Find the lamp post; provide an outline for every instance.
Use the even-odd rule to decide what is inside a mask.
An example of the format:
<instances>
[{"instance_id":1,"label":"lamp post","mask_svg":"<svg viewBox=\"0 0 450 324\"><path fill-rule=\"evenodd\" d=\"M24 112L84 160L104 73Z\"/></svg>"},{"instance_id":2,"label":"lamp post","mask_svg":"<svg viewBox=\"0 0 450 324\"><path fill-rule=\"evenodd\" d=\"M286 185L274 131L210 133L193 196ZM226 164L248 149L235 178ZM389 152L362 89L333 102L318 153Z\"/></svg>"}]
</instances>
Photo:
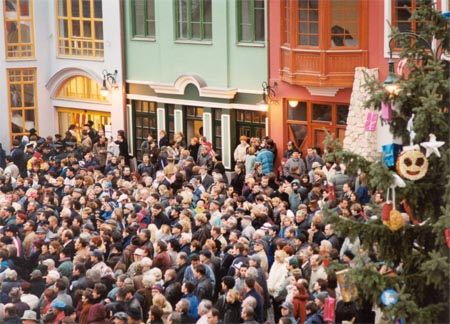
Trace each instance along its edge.
<instances>
[{"instance_id":1,"label":"lamp post","mask_svg":"<svg viewBox=\"0 0 450 324\"><path fill-rule=\"evenodd\" d=\"M416 44L420 44L420 46L425 47L425 49L431 53L433 59L437 59L437 56L440 51L442 44L441 42L436 48L433 48L432 43L428 40L422 36L416 33L410 32L401 32L393 36L389 41L389 52L388 71L388 75L386 79L383 83L383 86L387 92L391 95L396 94L400 91L398 83L397 84L398 79L395 74L393 55L392 42L399 37L404 37L415 40Z\"/></svg>"}]
</instances>

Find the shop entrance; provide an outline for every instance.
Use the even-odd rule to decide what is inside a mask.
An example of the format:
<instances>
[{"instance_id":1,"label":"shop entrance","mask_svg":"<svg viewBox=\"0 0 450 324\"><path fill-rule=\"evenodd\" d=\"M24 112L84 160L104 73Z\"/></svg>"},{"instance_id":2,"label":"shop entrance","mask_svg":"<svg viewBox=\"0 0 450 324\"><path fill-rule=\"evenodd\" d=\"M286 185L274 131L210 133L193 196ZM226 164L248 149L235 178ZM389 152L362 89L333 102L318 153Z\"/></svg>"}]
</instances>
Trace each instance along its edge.
<instances>
[{"instance_id":1,"label":"shop entrance","mask_svg":"<svg viewBox=\"0 0 450 324\"><path fill-rule=\"evenodd\" d=\"M71 124L75 124L75 131L79 140L81 139L81 132L83 128L83 125L89 121L93 121L93 128L97 130L111 125L111 114L107 112L96 111L90 110L85 110L66 108L57 108L58 118L58 132L64 137L65 132L66 132Z\"/></svg>"}]
</instances>

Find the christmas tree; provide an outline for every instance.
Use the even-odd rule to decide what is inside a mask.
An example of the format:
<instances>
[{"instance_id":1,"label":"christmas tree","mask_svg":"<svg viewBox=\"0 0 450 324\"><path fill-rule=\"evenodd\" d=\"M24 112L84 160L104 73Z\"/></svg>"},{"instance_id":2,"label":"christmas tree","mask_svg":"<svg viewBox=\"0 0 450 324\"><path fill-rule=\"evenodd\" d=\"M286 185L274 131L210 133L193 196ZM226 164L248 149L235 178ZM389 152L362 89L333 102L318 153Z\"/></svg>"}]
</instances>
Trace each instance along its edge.
<instances>
[{"instance_id":1,"label":"christmas tree","mask_svg":"<svg viewBox=\"0 0 450 324\"><path fill-rule=\"evenodd\" d=\"M396 198L392 207L405 213L410 221L405 224L401 221L395 224L390 211L383 221L383 210L372 205L373 216L364 224L341 218L330 210L324 212L340 235L352 239L360 237L364 251L377 257L360 259L357 267L350 270L350 279L358 289L360 301L379 306L390 322L401 321L408 323L449 323L449 248L446 237L450 224L449 143L449 116L450 84L449 77L450 41L449 20L432 5L423 5L412 13L411 19L416 27L417 34L401 32L393 27L391 46L402 50L398 53L396 82L397 90L389 93L378 80L366 80L371 97L366 103L366 107L378 108L390 102L393 116L387 121L394 138L398 138L407 149L397 158L396 165L390 168L382 161L368 161L363 157L341 149L337 143L333 143L336 158L347 166L347 173L355 175L361 171L369 175L371 189L387 194L389 187L391 195L395 189ZM408 167L417 162L403 156L408 151L420 157L417 164L421 171L410 172ZM381 262L395 269L396 276L386 276L379 272ZM387 302L380 297L388 289L394 290L396 294L394 299Z\"/></svg>"}]
</instances>

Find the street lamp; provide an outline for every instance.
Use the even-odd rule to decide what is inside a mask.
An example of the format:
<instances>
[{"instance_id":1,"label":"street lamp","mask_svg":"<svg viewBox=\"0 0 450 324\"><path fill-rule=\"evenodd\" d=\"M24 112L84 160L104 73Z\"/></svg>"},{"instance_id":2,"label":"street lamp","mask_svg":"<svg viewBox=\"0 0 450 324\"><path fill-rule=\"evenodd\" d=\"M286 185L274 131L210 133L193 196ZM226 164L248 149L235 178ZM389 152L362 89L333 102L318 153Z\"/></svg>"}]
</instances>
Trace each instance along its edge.
<instances>
[{"instance_id":1,"label":"street lamp","mask_svg":"<svg viewBox=\"0 0 450 324\"><path fill-rule=\"evenodd\" d=\"M431 52L433 58L436 59L438 53L442 44L439 44L437 48L433 49L431 42L430 42L422 36L418 34L411 32L401 32L395 35L390 39L389 44L389 52L388 71L388 75L386 79L383 83L384 89L391 95L397 94L400 90L398 82L398 79L395 74L394 65L393 55L392 42L400 36L408 38L415 39L417 45L420 41L421 46L425 46L424 47Z\"/></svg>"},{"instance_id":2,"label":"street lamp","mask_svg":"<svg viewBox=\"0 0 450 324\"><path fill-rule=\"evenodd\" d=\"M270 84L265 81L262 84L263 92L263 96L262 101L257 105L259 106L261 110L267 111L270 102L274 100L276 96L276 93L275 88L279 85L275 81L271 87Z\"/></svg>"}]
</instances>

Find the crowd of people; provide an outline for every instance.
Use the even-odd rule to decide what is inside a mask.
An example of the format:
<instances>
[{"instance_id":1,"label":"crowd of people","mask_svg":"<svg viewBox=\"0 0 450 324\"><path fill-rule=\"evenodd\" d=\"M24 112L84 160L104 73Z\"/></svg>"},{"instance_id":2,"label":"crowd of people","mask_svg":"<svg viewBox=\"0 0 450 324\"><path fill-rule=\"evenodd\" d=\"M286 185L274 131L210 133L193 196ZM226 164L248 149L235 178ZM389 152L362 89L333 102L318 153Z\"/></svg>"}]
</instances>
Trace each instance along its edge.
<instances>
[{"instance_id":1,"label":"crowd of people","mask_svg":"<svg viewBox=\"0 0 450 324\"><path fill-rule=\"evenodd\" d=\"M92 123L86 123L78 138L73 124L64 135L42 138L33 130L29 135L14 139L11 151L0 155L0 233L0 323L120 324L131 323L163 324L172 323L224 324L243 323L325 323L324 310L327 298L335 298L334 323L365 321L363 313L352 300L343 300L336 274L327 267L333 260L354 268L354 258L361 254L359 239L351 240L335 233L333 224L324 219L323 208L331 208L351 221L364 222L370 217L368 205L371 198L364 173L355 179L345 174L345 166L332 159L329 151L322 154L315 148L308 148L305 158L289 141L277 164L277 146L271 138L241 138L234 152L234 172L226 172L220 156L204 136L193 137L188 144L180 131L170 140L166 131L161 131L158 140L150 134L140 147L139 163L130 157L125 133L121 131L108 139L102 129L95 130ZM379 193L373 196L376 204L383 205L383 196Z\"/></svg>"}]
</instances>

